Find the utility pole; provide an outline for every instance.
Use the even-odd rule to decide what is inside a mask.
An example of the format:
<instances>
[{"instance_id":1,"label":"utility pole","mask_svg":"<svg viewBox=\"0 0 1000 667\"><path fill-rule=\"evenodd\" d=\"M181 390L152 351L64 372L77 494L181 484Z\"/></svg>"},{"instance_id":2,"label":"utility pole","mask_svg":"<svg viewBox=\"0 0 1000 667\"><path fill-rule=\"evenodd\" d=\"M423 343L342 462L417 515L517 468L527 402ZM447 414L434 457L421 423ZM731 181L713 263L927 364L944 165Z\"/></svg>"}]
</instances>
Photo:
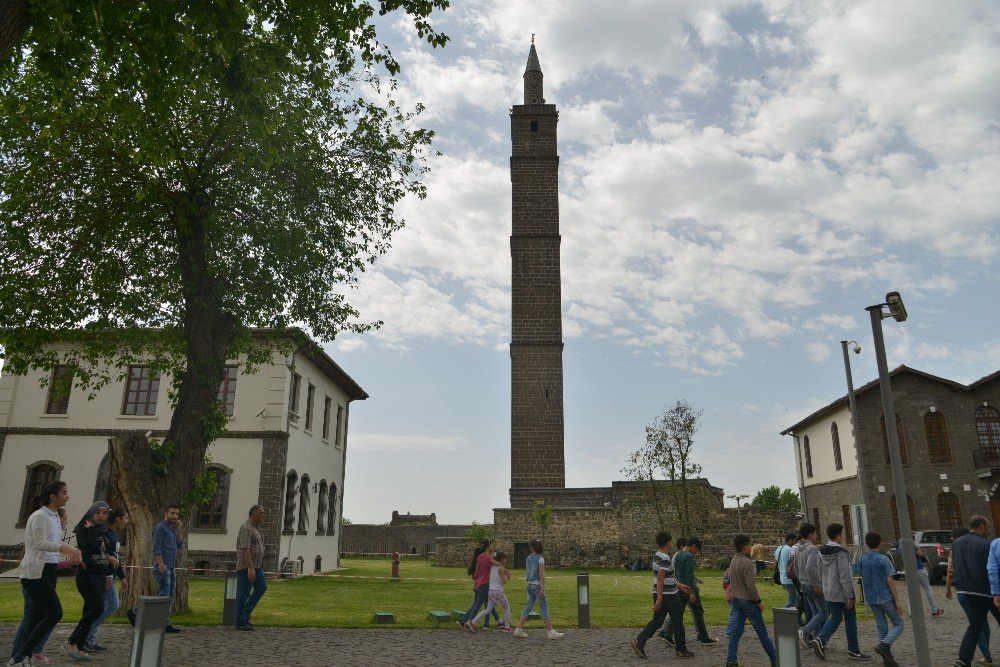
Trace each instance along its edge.
<instances>
[{"instance_id":1,"label":"utility pole","mask_svg":"<svg viewBox=\"0 0 1000 667\"><path fill-rule=\"evenodd\" d=\"M749 496L744 494L745 495L729 495L726 497L735 501L737 505L738 517L738 532L742 533L741 506L742 508L741 501L742 499L749 498Z\"/></svg>"}]
</instances>

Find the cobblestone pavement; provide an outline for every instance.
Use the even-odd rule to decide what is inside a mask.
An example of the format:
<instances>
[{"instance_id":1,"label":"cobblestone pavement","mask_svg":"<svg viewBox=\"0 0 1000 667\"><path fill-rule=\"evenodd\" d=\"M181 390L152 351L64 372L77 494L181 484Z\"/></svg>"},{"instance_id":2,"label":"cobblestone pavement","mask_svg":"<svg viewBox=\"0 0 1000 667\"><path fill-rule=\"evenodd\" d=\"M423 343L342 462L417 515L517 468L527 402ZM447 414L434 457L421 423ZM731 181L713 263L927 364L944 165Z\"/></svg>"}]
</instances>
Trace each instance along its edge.
<instances>
[{"instance_id":1,"label":"cobblestone pavement","mask_svg":"<svg viewBox=\"0 0 1000 667\"><path fill-rule=\"evenodd\" d=\"M217 627L184 627L181 634L167 636L162 664L172 666L207 665L250 667L254 665L352 666L371 667L386 665L431 665L445 667L487 664L517 665L521 664L587 667L602 665L642 665L665 662L693 667L725 665L726 651L722 628L713 628L721 642L711 646L691 645L697 657L680 661L661 640L654 638L647 646L648 660L644 661L631 654L628 644L636 629L566 630L563 640L547 641L543 628L529 628L529 638L519 639L500 631L485 631L474 634L457 630L453 624L446 630L364 630L260 628L250 634ZM934 590L946 613L941 617L927 620L931 636L931 654L933 667L951 667L957 656L957 647L966 625L964 616L956 601L944 599L942 587ZM101 641L112 649L93 661L95 667L127 665L132 632L129 626L111 625L102 631ZM848 664L845 638L842 627L831 641L832 648L825 663L810 653L803 652L801 665L808 666ZM749 625L740 647L741 664L745 667L767 666L767 660ZM47 652L59 665L71 662L59 647L72 631L72 625L61 624L50 641ZM915 665L910 624L894 649L901 666ZM862 649L869 653L876 642L874 622L858 622ZM8 656L15 624L0 624L0 655ZM882 661L874 655L871 662L849 661L851 665L869 664L881 666Z\"/></svg>"}]
</instances>

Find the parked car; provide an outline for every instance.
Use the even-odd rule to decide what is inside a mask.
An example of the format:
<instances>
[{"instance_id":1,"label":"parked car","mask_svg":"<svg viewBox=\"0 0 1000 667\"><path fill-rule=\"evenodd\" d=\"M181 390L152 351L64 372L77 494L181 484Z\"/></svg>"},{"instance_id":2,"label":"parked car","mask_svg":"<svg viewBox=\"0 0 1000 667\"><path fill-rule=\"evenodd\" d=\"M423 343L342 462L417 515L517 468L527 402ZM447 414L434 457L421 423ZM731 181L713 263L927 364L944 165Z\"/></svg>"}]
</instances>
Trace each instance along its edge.
<instances>
[{"instance_id":1,"label":"parked car","mask_svg":"<svg viewBox=\"0 0 1000 667\"><path fill-rule=\"evenodd\" d=\"M947 561L950 554L950 546L952 542L951 532L947 530L919 530L914 532L914 543L917 549L923 547L926 554L929 578L931 585L938 585L943 584L947 573ZM905 576L905 569L901 554L898 548L898 543L894 543L888 553L896 568L898 575Z\"/></svg>"}]
</instances>

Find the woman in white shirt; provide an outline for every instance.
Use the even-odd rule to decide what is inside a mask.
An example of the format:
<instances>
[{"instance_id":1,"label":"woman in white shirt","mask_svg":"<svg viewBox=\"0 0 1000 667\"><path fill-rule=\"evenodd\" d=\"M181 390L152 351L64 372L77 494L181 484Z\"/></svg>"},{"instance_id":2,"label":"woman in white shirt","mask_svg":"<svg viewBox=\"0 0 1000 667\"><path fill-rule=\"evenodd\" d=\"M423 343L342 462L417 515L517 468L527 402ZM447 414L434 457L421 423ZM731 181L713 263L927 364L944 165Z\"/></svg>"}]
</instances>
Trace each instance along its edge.
<instances>
[{"instance_id":1,"label":"woman in white shirt","mask_svg":"<svg viewBox=\"0 0 1000 667\"><path fill-rule=\"evenodd\" d=\"M24 556L21 562L20 573L22 589L31 600L32 606L23 643L7 665L11 667L30 665L30 659L24 651L30 651L62 618L62 608L56 592L57 567L60 553L65 554L71 562L80 563L81 551L61 541L62 528L57 510L65 505L69 498L65 482L51 481L43 486L38 496L32 499L30 507L31 513L26 523Z\"/></svg>"}]
</instances>

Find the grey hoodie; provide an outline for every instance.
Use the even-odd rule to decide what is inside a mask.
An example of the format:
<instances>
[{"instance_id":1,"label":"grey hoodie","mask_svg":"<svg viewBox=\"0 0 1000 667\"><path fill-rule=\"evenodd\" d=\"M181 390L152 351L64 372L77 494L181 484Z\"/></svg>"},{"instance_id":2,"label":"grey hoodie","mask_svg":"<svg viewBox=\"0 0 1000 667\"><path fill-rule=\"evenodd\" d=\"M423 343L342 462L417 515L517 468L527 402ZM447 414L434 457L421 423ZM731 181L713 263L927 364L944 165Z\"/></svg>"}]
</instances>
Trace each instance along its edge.
<instances>
[{"instance_id":1,"label":"grey hoodie","mask_svg":"<svg viewBox=\"0 0 1000 667\"><path fill-rule=\"evenodd\" d=\"M821 586L820 558L818 549L812 541L802 539L796 546L795 557L793 561L793 570L801 585L812 587Z\"/></svg>"},{"instance_id":2,"label":"grey hoodie","mask_svg":"<svg viewBox=\"0 0 1000 667\"><path fill-rule=\"evenodd\" d=\"M821 578L824 597L827 602L845 603L850 599L854 599L855 595L848 551L837 543L829 543L818 548L821 561Z\"/></svg>"}]
</instances>

